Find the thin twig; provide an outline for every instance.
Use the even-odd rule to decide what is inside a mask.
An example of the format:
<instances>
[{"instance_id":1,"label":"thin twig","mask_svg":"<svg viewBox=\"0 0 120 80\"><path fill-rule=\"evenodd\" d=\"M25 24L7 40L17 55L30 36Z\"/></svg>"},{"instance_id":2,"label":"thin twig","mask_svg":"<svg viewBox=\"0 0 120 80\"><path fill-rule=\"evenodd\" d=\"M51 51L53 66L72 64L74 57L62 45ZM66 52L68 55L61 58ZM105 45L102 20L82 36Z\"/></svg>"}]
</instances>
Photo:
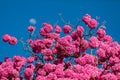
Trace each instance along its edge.
<instances>
[{"instance_id":1,"label":"thin twig","mask_svg":"<svg viewBox=\"0 0 120 80\"><path fill-rule=\"evenodd\" d=\"M57 14L60 16L61 21L65 24L72 26L75 26L71 24L69 20L67 23L67 20L66 22L64 18L63 18L61 13Z\"/></svg>"},{"instance_id":2,"label":"thin twig","mask_svg":"<svg viewBox=\"0 0 120 80\"><path fill-rule=\"evenodd\" d=\"M90 53L92 56L92 53L93 49L90 49Z\"/></svg>"},{"instance_id":3,"label":"thin twig","mask_svg":"<svg viewBox=\"0 0 120 80\"><path fill-rule=\"evenodd\" d=\"M77 27L81 21L79 18L78 21L76 25L75 26L76 29Z\"/></svg>"}]
</instances>

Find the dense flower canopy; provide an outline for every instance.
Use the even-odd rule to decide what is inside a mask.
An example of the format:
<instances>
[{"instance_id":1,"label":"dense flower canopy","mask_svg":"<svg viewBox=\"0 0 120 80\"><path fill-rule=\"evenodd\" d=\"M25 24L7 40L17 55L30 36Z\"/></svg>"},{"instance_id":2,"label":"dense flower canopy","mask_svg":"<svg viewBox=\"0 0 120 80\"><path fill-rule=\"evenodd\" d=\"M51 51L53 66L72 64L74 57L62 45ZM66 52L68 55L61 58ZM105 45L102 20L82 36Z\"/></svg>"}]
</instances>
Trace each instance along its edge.
<instances>
[{"instance_id":1,"label":"dense flower canopy","mask_svg":"<svg viewBox=\"0 0 120 80\"><path fill-rule=\"evenodd\" d=\"M13 59L9 58L5 58L5 61L0 63L0 80L120 80L120 45L117 41L113 41L111 36L107 34L104 27L99 27L98 22L97 20L92 18L89 14L85 14L87 15L83 16L82 20L86 25L89 30L87 32L84 27L80 25L75 26L75 28L69 24L65 24L62 29L59 25L52 26L51 24L47 23L43 23L42 26L44 26L40 29L39 34L40 32L40 37L38 36L37 35L35 39L31 38L34 36L35 27L33 26L29 26L28 28L28 32L30 35L28 40L24 41L24 43L24 47L25 45L27 51L32 55L27 58L19 56L14 56ZM9 35L10 34L4 34L2 38L3 41L10 44L11 45L16 45L19 41L22 42L21 40L16 40L18 39L14 37ZM65 35L62 37L59 35L63 32Z\"/></svg>"}]
</instances>

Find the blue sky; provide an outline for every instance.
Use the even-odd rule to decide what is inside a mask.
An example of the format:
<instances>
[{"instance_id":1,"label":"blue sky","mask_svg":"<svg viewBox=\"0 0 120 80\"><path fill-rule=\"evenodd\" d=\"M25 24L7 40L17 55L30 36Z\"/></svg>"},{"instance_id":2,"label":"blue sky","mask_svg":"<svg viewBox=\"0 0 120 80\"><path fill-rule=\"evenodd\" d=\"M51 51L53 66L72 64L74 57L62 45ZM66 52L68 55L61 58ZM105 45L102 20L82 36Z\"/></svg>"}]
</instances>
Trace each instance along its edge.
<instances>
[{"instance_id":1,"label":"blue sky","mask_svg":"<svg viewBox=\"0 0 120 80\"><path fill-rule=\"evenodd\" d=\"M48 22L52 24L53 24L58 20L60 20L58 13L62 13L62 14L65 19L66 20L70 20L72 24L76 24L77 22L77 18L80 18L87 13L91 15L94 19L96 15L97 16L100 16L100 23L105 20L106 21L107 21L106 27L107 25L107 33L111 35L113 38L115 40L119 42L120 40L120 35L119 37L120 31L120 19L120 0L0 0L0 37L5 34L7 33L18 38L19 39L22 37L27 38L27 27L30 25L29 21L31 18L35 18L37 22L36 27L38 30L39 31L42 22ZM6 57L11 57L15 55L25 55L25 53L21 44L19 42L16 46L12 46L8 45L5 43L0 39L0 51L1 57L0 55L0 60L3 60L5 56Z\"/></svg>"}]
</instances>

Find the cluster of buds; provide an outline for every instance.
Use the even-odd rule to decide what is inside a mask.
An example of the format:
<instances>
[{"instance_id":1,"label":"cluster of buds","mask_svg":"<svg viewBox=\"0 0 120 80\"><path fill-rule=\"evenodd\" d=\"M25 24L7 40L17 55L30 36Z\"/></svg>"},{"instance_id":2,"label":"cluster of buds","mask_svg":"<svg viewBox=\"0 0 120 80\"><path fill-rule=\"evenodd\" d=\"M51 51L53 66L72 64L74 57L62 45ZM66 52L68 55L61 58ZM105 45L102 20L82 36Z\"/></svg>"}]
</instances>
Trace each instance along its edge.
<instances>
[{"instance_id":1,"label":"cluster of buds","mask_svg":"<svg viewBox=\"0 0 120 80\"><path fill-rule=\"evenodd\" d=\"M10 43L8 44L13 45L17 44L17 39L14 37L7 34L5 34L4 36L3 34L2 40L5 42Z\"/></svg>"}]
</instances>

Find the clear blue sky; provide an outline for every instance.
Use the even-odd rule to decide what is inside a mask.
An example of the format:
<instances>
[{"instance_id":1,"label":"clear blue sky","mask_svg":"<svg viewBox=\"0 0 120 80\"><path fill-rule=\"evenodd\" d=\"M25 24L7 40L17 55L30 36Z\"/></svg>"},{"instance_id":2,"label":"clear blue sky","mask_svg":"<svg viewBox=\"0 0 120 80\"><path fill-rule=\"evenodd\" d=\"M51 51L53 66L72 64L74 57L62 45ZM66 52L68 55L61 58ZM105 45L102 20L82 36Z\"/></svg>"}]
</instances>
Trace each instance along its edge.
<instances>
[{"instance_id":1,"label":"clear blue sky","mask_svg":"<svg viewBox=\"0 0 120 80\"><path fill-rule=\"evenodd\" d=\"M23 37L27 38L27 28L30 24L28 19L35 18L37 22L36 26L38 30L41 26L41 23L44 22L49 22L52 24L53 24L58 20L60 19L58 15L58 13L62 13L63 17L67 20L69 20L74 24L76 24L76 18L81 18L84 14L88 13L89 14L93 17L98 16L100 16L100 23L105 20L106 21L107 21L106 27L107 25L107 33L111 35L114 39L115 40L120 41L120 35L119 37L120 31L120 0L0 0L0 37L2 37L2 35L7 33L13 36L16 36L19 40L22 36ZM15 55L25 55L25 52L24 52L21 44L20 43L15 46L11 46L4 43L0 39L0 62L5 56L11 57Z\"/></svg>"}]
</instances>

